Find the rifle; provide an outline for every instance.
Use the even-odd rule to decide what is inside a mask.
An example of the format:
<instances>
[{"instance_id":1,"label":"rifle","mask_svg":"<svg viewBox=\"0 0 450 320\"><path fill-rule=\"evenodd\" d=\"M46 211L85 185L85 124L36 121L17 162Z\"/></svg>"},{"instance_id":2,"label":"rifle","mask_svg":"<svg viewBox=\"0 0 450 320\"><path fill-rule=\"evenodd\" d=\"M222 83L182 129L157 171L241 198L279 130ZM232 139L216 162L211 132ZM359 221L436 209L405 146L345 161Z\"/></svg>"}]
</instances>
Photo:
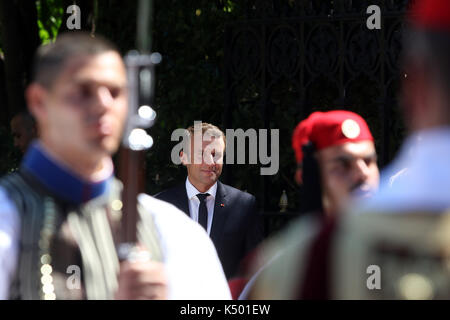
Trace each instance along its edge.
<instances>
[{"instance_id":1,"label":"rifle","mask_svg":"<svg viewBox=\"0 0 450 320\"><path fill-rule=\"evenodd\" d=\"M153 2L149 0L140 0L138 6L137 33L137 50L130 51L124 59L127 70L128 96L128 112L127 121L123 137L122 146L119 156L119 176L123 184L122 198L123 202L123 211L121 230L121 242L118 248L119 259L123 260L128 258L136 251L137 235L137 225L139 218L137 206L137 195L145 190L145 151L153 145L153 139L145 130L153 125L157 114L151 107L153 100L155 77L154 66L161 62L161 57L160 53L151 53L151 30L152 8Z\"/></svg>"}]
</instances>

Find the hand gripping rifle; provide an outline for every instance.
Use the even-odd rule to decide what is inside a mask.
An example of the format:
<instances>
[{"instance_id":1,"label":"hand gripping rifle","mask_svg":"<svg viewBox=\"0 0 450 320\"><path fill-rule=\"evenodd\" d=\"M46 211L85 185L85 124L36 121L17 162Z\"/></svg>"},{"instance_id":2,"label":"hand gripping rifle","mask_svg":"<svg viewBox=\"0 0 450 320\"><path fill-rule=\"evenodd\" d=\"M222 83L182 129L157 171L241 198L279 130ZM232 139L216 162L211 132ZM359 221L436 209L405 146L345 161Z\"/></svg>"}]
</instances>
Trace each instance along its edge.
<instances>
[{"instance_id":1,"label":"hand gripping rifle","mask_svg":"<svg viewBox=\"0 0 450 320\"><path fill-rule=\"evenodd\" d=\"M122 194L123 204L123 214L120 234L121 242L118 248L119 259L133 259L132 255L137 253L137 225L139 218L138 210L137 195L145 190L145 151L153 145L153 139L145 130L153 125L157 114L150 106L152 105L155 80L154 66L161 62L161 55L157 53L151 53L151 36L152 0L140 0L138 7L137 32L137 44L138 50L132 50L124 58L127 71L128 93L128 115L122 143L122 148L119 157L119 174L124 186ZM159 258L152 255L152 258Z\"/></svg>"}]
</instances>

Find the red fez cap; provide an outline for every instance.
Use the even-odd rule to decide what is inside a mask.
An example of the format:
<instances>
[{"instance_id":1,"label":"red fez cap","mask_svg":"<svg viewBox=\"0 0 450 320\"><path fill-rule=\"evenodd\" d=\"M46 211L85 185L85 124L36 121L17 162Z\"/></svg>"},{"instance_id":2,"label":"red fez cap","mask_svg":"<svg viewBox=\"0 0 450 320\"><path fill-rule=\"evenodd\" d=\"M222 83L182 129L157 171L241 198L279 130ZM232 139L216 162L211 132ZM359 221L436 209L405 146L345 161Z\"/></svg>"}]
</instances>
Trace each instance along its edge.
<instances>
[{"instance_id":1,"label":"red fez cap","mask_svg":"<svg viewBox=\"0 0 450 320\"><path fill-rule=\"evenodd\" d=\"M415 0L413 4L409 13L409 19L413 26L423 29L429 29L446 31L450 31L450 0Z\"/></svg>"},{"instance_id":2,"label":"red fez cap","mask_svg":"<svg viewBox=\"0 0 450 320\"><path fill-rule=\"evenodd\" d=\"M297 162L300 163L303 159L302 147L310 141L315 145L316 150L320 150L332 146L343 144L349 142L356 142L368 140L373 141L373 138L367 124L363 118L355 113L349 111L338 110L326 112L314 112L309 117L298 124L294 131L292 139L292 146L295 152Z\"/></svg>"}]
</instances>

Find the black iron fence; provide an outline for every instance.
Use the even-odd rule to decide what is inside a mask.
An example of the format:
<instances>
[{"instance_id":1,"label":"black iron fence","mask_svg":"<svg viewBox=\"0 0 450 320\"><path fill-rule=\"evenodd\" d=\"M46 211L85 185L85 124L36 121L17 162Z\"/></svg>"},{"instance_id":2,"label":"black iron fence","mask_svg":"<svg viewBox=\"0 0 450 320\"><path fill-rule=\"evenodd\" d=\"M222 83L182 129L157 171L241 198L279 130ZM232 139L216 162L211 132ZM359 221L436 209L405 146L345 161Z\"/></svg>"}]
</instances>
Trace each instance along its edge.
<instances>
[{"instance_id":1,"label":"black iron fence","mask_svg":"<svg viewBox=\"0 0 450 320\"><path fill-rule=\"evenodd\" d=\"M297 212L301 206L298 200L298 190L293 182L295 166L291 143L291 133L296 124L315 110L347 109L359 113L367 120L375 138L381 167L392 159L403 137L404 128L399 115L397 95L401 73L399 59L402 47L402 32L408 0L383 0L357 1L353 0L330 1L306 0L278 1L259 0L247 2L246 19L227 24L225 32L225 106L223 121L223 128L260 128L280 130L280 167L278 173L272 176L261 176L257 165L227 166L224 171L224 181L233 184L235 177L247 177L245 185L239 187L257 195L261 211L266 212L277 211L281 192L285 189L288 197L288 211ZM371 16L366 12L369 5L378 5L381 13L381 28L372 30L367 27L367 19Z\"/></svg>"}]
</instances>

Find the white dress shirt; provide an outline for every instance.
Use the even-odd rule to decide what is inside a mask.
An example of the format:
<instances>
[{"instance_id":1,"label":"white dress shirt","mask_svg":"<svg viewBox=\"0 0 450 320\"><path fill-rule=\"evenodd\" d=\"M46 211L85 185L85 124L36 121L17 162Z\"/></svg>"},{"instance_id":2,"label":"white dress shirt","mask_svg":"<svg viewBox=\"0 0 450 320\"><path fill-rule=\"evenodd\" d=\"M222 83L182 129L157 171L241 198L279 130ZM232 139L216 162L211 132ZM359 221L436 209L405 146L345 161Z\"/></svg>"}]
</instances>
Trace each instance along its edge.
<instances>
[{"instance_id":1,"label":"white dress shirt","mask_svg":"<svg viewBox=\"0 0 450 320\"><path fill-rule=\"evenodd\" d=\"M207 220L207 232L209 236L210 234L214 212L214 206L217 189L217 182L212 186L205 192L201 192L196 189L191 183L187 177L186 180L186 189L189 202L189 210L190 216L193 220L198 222L199 214L199 209L200 201L197 196L198 193L209 193L209 196L205 198L208 215Z\"/></svg>"}]
</instances>

